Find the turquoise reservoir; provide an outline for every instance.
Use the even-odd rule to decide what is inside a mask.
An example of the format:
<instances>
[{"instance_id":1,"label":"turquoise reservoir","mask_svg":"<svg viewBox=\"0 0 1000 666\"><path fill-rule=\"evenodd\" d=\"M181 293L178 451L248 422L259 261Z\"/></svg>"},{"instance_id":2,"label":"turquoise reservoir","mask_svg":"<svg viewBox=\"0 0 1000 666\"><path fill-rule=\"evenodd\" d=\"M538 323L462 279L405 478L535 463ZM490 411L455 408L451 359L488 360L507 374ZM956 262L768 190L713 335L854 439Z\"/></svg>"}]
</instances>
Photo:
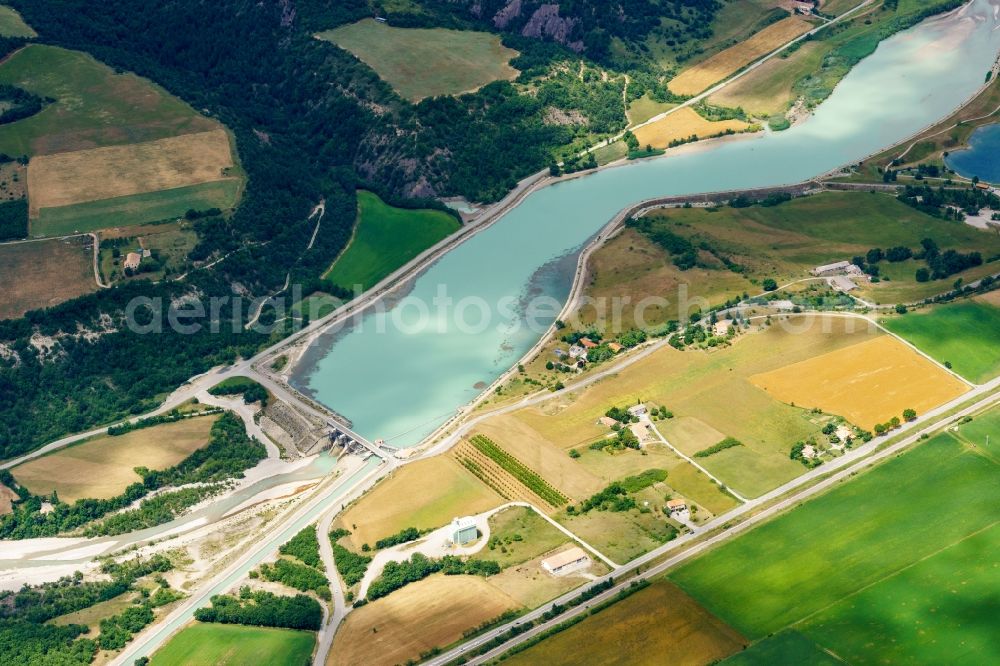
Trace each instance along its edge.
<instances>
[{"instance_id":1,"label":"turquoise reservoir","mask_svg":"<svg viewBox=\"0 0 1000 666\"><path fill-rule=\"evenodd\" d=\"M975 0L960 11L925 22L882 43L874 54L858 65L808 121L782 132L668 152L664 157L605 170L538 190L489 228L449 252L413 282L406 296L391 309L382 331L377 313L364 315L360 327L321 337L306 354L291 381L296 387L352 420L356 431L371 439L384 438L396 446L413 446L427 436L528 351L544 331L526 328L523 305L532 296L547 295L555 307L540 313L539 325L549 323L570 292L574 263L580 250L615 214L631 204L650 197L796 183L857 161L909 136L950 114L980 87L1000 48L996 8L989 0ZM432 305L442 291L455 303L467 303L464 320L478 324L476 302L491 304L487 326L457 326L454 317L441 315Z\"/></svg>"}]
</instances>

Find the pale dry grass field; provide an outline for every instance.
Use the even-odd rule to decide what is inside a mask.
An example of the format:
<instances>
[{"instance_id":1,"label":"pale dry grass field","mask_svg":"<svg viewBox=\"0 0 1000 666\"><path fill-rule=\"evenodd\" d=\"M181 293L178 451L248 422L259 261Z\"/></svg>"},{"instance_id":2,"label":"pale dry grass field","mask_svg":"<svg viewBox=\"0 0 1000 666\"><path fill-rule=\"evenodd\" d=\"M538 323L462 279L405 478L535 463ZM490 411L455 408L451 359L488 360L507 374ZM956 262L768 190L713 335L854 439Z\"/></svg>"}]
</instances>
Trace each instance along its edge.
<instances>
[{"instance_id":1,"label":"pale dry grass field","mask_svg":"<svg viewBox=\"0 0 1000 666\"><path fill-rule=\"evenodd\" d=\"M36 218L41 208L51 208L124 196L159 191L226 179L224 170L234 165L229 138L223 129L211 131L178 136L142 143L103 147L58 154L35 156L28 167L29 215Z\"/></svg>"},{"instance_id":2,"label":"pale dry grass field","mask_svg":"<svg viewBox=\"0 0 1000 666\"><path fill-rule=\"evenodd\" d=\"M718 662L746 646L747 642L737 631L713 615L675 585L661 580L572 627L508 659L505 663L520 666L543 664L547 666L576 665L582 663L636 665L670 664L680 666L696 666Z\"/></svg>"},{"instance_id":3,"label":"pale dry grass field","mask_svg":"<svg viewBox=\"0 0 1000 666\"><path fill-rule=\"evenodd\" d=\"M66 300L92 292L98 288L94 279L92 254L93 240L89 237L72 238L0 245L0 320L16 318L31 310L53 306Z\"/></svg>"},{"instance_id":4,"label":"pale dry grass field","mask_svg":"<svg viewBox=\"0 0 1000 666\"><path fill-rule=\"evenodd\" d=\"M0 482L0 516L7 514L12 512L12 502L18 499L17 493Z\"/></svg>"},{"instance_id":5,"label":"pale dry grass field","mask_svg":"<svg viewBox=\"0 0 1000 666\"><path fill-rule=\"evenodd\" d=\"M352 666L358 664L369 666L390 666L404 663L435 647L444 647L461 638L463 632L520 606L517 602L481 577L464 575L448 576L438 574L418 582L412 583L384 598L375 601L350 613L338 631L327 662L329 666Z\"/></svg>"},{"instance_id":6,"label":"pale dry grass field","mask_svg":"<svg viewBox=\"0 0 1000 666\"><path fill-rule=\"evenodd\" d=\"M379 539L395 534L408 527L423 529L437 528L448 524L454 517L477 514L503 504L504 500L449 456L437 456L405 466L394 472L392 476L378 485L347 510L336 524L351 531L350 541L356 549L365 543L372 545Z\"/></svg>"},{"instance_id":7,"label":"pale dry grass field","mask_svg":"<svg viewBox=\"0 0 1000 666\"><path fill-rule=\"evenodd\" d=\"M719 442L726 438L724 434L699 419L692 417L681 417L664 421L658 424L658 428L668 440L683 453L690 456Z\"/></svg>"},{"instance_id":8,"label":"pale dry grass field","mask_svg":"<svg viewBox=\"0 0 1000 666\"><path fill-rule=\"evenodd\" d=\"M684 70L668 84L671 91L681 95L696 95L731 75L787 42L808 31L813 27L807 20L799 17L788 17L763 29L745 41L735 45L695 65Z\"/></svg>"},{"instance_id":9,"label":"pale dry grass field","mask_svg":"<svg viewBox=\"0 0 1000 666\"><path fill-rule=\"evenodd\" d=\"M658 149L667 148L672 141L686 140L693 135L703 138L707 138L724 134L728 131L739 132L743 131L751 126L747 123L739 120L713 121L706 120L690 107L685 107L659 120L634 130L635 135L639 142L640 147L644 148L648 145Z\"/></svg>"},{"instance_id":10,"label":"pale dry grass field","mask_svg":"<svg viewBox=\"0 0 1000 666\"><path fill-rule=\"evenodd\" d=\"M166 469L180 462L194 451L208 444L211 427L218 417L211 415L192 418L136 430L116 437L100 436L85 442L27 462L12 469L15 479L37 495L48 495L55 490L61 500L70 503L80 498L107 499L120 494L129 485L142 479L133 469L140 466L156 470Z\"/></svg>"},{"instance_id":11,"label":"pale dry grass field","mask_svg":"<svg viewBox=\"0 0 1000 666\"><path fill-rule=\"evenodd\" d=\"M549 574L541 567L542 560L565 549L571 544L567 542L560 546L527 561L504 569L500 574L489 578L489 583L527 608L536 608L547 602L590 582L582 574L587 573L595 575L601 575L610 571L606 565L592 557L591 566L578 574L556 577Z\"/></svg>"},{"instance_id":12,"label":"pale dry grass field","mask_svg":"<svg viewBox=\"0 0 1000 666\"><path fill-rule=\"evenodd\" d=\"M779 400L808 408L817 407L827 412L843 416L852 423L868 429L895 416L900 417L904 409L915 409L919 415L969 391L968 386L891 336L881 337L750 377L751 382Z\"/></svg>"}]
</instances>

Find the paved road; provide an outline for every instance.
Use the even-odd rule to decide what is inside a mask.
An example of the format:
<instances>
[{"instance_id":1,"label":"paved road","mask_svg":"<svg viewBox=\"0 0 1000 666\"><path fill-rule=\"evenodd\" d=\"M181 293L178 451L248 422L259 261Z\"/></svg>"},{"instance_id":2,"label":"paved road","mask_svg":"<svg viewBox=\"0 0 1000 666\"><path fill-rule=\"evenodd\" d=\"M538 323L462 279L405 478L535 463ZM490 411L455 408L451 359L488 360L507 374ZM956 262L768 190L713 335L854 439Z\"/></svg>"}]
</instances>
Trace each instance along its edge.
<instances>
[{"instance_id":1,"label":"paved road","mask_svg":"<svg viewBox=\"0 0 1000 666\"><path fill-rule=\"evenodd\" d=\"M215 369L207 373L196 376L173 392L158 408L146 414L122 421L111 425L119 425L123 423L136 423L150 417L164 414L193 398L199 391L209 388L228 376L235 376L227 372ZM106 426L59 439L20 457L0 462L0 469L7 469L12 468L29 460L42 456L69 445L94 436L106 433L108 426Z\"/></svg>"},{"instance_id":2,"label":"paved road","mask_svg":"<svg viewBox=\"0 0 1000 666\"><path fill-rule=\"evenodd\" d=\"M974 390L980 400L945 420L925 426L924 424L969 400L969 394L929 413L917 421L904 425L903 430L912 434L881 451L874 451L885 440L875 440L815 469L808 473L705 524L699 533L685 535L633 561L598 581L613 577L621 581L621 576L634 572L672 551L689 544L690 548L628 580L618 584L586 603L561 614L481 656L470 659L468 664L481 664L495 658L515 646L531 639L558 624L588 611L590 607L609 600L629 585L632 580L653 578L681 563L824 491L862 469L893 456L919 441L923 435L939 431L958 419L1000 402L1000 395L989 394L1000 388L1000 378ZM430 666L441 666L508 631L512 626L539 619L552 605L547 605L497 628L424 663ZM831 476L779 501L715 536L699 542L703 534L722 527L736 518L750 513L798 488L832 472ZM581 594L577 589L552 603L564 603Z\"/></svg>"},{"instance_id":3,"label":"paved road","mask_svg":"<svg viewBox=\"0 0 1000 666\"><path fill-rule=\"evenodd\" d=\"M117 665L130 665L138 658L151 655L192 618L196 609L207 604L211 596L224 592L237 582L269 554L307 525L315 521L325 512L354 500L377 482L386 471L384 463L379 463L368 471L363 467L360 471L346 472L335 480L326 482L326 486L286 518L268 527L267 533L208 583L195 591L165 618L141 632L123 652L110 663Z\"/></svg>"},{"instance_id":4,"label":"paved road","mask_svg":"<svg viewBox=\"0 0 1000 666\"><path fill-rule=\"evenodd\" d=\"M336 569L331 540L328 538L333 520L339 513L338 508L335 504L331 509L324 514L317 526L317 535L320 547L320 554L329 579L332 596L333 609L332 613L325 612L325 621L317 636L317 649L314 659L314 663L320 665L325 664L336 633L347 612L344 590L342 589L340 577Z\"/></svg>"}]
</instances>

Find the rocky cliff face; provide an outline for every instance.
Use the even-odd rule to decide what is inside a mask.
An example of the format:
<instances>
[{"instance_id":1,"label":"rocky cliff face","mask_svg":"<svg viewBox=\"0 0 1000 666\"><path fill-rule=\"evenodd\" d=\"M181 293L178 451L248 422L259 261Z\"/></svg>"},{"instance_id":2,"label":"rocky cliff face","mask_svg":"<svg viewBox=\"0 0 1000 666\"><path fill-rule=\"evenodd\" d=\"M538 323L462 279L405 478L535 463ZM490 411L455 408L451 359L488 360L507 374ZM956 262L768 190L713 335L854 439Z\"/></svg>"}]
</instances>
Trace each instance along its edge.
<instances>
[{"instance_id":1,"label":"rocky cliff face","mask_svg":"<svg viewBox=\"0 0 1000 666\"><path fill-rule=\"evenodd\" d=\"M583 40L571 38L574 28L578 23L578 19L560 16L560 6L556 4L543 4L534 11L522 29L521 34L526 37L543 38L548 38L565 45L577 52L583 52Z\"/></svg>"},{"instance_id":2,"label":"rocky cliff face","mask_svg":"<svg viewBox=\"0 0 1000 666\"><path fill-rule=\"evenodd\" d=\"M579 23L579 19L560 14L560 5L556 3L539 3L520 0L509 0L493 15L491 23L499 30L514 31L526 37L552 40L579 52L583 50L583 41L573 36L574 29ZM475 3L474 7L483 12L482 3Z\"/></svg>"},{"instance_id":3,"label":"rocky cliff face","mask_svg":"<svg viewBox=\"0 0 1000 666\"><path fill-rule=\"evenodd\" d=\"M684 25L707 26L722 4L720 0L424 0L416 0L422 5L438 13L450 13L473 19L497 30L530 38L550 40L599 60L608 54L611 39L617 38L627 43L643 42L650 32L659 28L663 18Z\"/></svg>"}]
</instances>

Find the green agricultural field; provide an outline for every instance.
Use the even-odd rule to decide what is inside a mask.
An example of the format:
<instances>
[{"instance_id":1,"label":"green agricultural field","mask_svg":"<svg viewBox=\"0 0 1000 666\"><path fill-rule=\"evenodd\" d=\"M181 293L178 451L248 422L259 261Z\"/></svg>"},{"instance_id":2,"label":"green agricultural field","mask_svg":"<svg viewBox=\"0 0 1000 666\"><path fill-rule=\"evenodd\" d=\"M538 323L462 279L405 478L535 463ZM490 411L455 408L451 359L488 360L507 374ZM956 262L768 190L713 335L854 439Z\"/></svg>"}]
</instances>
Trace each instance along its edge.
<instances>
[{"instance_id":1,"label":"green agricultural field","mask_svg":"<svg viewBox=\"0 0 1000 666\"><path fill-rule=\"evenodd\" d=\"M364 191L358 191L358 218L353 238L347 248L334 263L325 276L337 284L349 289L358 284L367 289L422 252L458 229L460 225L455 217L445 212L431 209L419 210L396 208L385 203L375 194Z\"/></svg>"},{"instance_id":2,"label":"green agricultural field","mask_svg":"<svg viewBox=\"0 0 1000 666\"><path fill-rule=\"evenodd\" d=\"M934 307L925 311L911 312L903 316L884 320L883 324L890 330L913 344L940 362L949 363L955 371L970 381L977 383L982 383L1000 374L1000 308L979 298Z\"/></svg>"},{"instance_id":3,"label":"green agricultural field","mask_svg":"<svg viewBox=\"0 0 1000 666\"><path fill-rule=\"evenodd\" d=\"M519 72L508 64L519 53L503 46L498 36L489 33L438 28L431 29L397 28L367 18L359 22L321 33L316 37L329 41L350 52L368 65L403 97L414 102L427 97L458 94L475 90L495 80L515 78Z\"/></svg>"},{"instance_id":4,"label":"green agricultural field","mask_svg":"<svg viewBox=\"0 0 1000 666\"><path fill-rule=\"evenodd\" d=\"M37 36L34 30L26 24L18 12L12 8L5 6L0 6L0 36L7 37L18 37L33 38Z\"/></svg>"},{"instance_id":5,"label":"green agricultural field","mask_svg":"<svg viewBox=\"0 0 1000 666\"><path fill-rule=\"evenodd\" d=\"M1000 526L995 521L992 526L938 552L902 571L808 619L803 624L804 630L820 645L834 646L833 651L848 663L862 663L870 657L874 645L883 663L997 663L1000 653L996 638L1000 630L1000 605L996 593L999 583ZM878 621L869 621L874 613Z\"/></svg>"},{"instance_id":6,"label":"green agricultural field","mask_svg":"<svg viewBox=\"0 0 1000 666\"><path fill-rule=\"evenodd\" d=\"M228 179L172 189L82 203L62 207L41 209L38 218L31 221L31 235L35 237L58 236L110 228L128 226L180 217L189 209L203 210L211 208L229 209L235 205L242 188L242 181L235 179Z\"/></svg>"},{"instance_id":7,"label":"green agricultural field","mask_svg":"<svg viewBox=\"0 0 1000 666\"><path fill-rule=\"evenodd\" d=\"M280 629L217 624L194 624L184 629L153 655L150 663L154 666L242 666L248 664L266 664L276 666L298 666L309 663L315 641L314 634L310 632Z\"/></svg>"},{"instance_id":8,"label":"green agricultural field","mask_svg":"<svg viewBox=\"0 0 1000 666\"><path fill-rule=\"evenodd\" d=\"M995 663L1000 657L994 638L1000 630L1000 611L994 591L1000 583L1000 533L995 512L1000 498L1000 410L995 409L942 434L678 569L669 577L734 628L756 641L791 627L822 649L842 657L847 662L911 663L916 662ZM792 654L802 654L802 640L789 638L765 643L749 652L765 653L767 663L797 663ZM763 658L735 663L763 663ZM987 449L986 435L993 436Z\"/></svg>"},{"instance_id":9,"label":"green agricultural field","mask_svg":"<svg viewBox=\"0 0 1000 666\"><path fill-rule=\"evenodd\" d=\"M630 126L642 123L664 112L677 106L677 103L668 103L654 101L648 94L630 103L627 114Z\"/></svg>"},{"instance_id":10,"label":"green agricultural field","mask_svg":"<svg viewBox=\"0 0 1000 666\"><path fill-rule=\"evenodd\" d=\"M154 140L184 134L218 129L218 123L198 114L194 109L149 81L132 74L120 74L86 54L50 46L33 44L17 52L0 65L0 83L15 85L36 94L57 100L32 117L0 127L0 151L12 155L47 154Z\"/></svg>"},{"instance_id":11,"label":"green agricultural field","mask_svg":"<svg viewBox=\"0 0 1000 666\"><path fill-rule=\"evenodd\" d=\"M826 652L815 643L795 630L782 632L757 643L722 662L723 666L768 666L774 664L807 664L811 666L839 666L845 663Z\"/></svg>"},{"instance_id":12,"label":"green agricultural field","mask_svg":"<svg viewBox=\"0 0 1000 666\"><path fill-rule=\"evenodd\" d=\"M624 141L616 141L616 142L598 149L594 151L595 158L599 165L605 165L616 161L626 157L628 153L628 148Z\"/></svg>"}]
</instances>

